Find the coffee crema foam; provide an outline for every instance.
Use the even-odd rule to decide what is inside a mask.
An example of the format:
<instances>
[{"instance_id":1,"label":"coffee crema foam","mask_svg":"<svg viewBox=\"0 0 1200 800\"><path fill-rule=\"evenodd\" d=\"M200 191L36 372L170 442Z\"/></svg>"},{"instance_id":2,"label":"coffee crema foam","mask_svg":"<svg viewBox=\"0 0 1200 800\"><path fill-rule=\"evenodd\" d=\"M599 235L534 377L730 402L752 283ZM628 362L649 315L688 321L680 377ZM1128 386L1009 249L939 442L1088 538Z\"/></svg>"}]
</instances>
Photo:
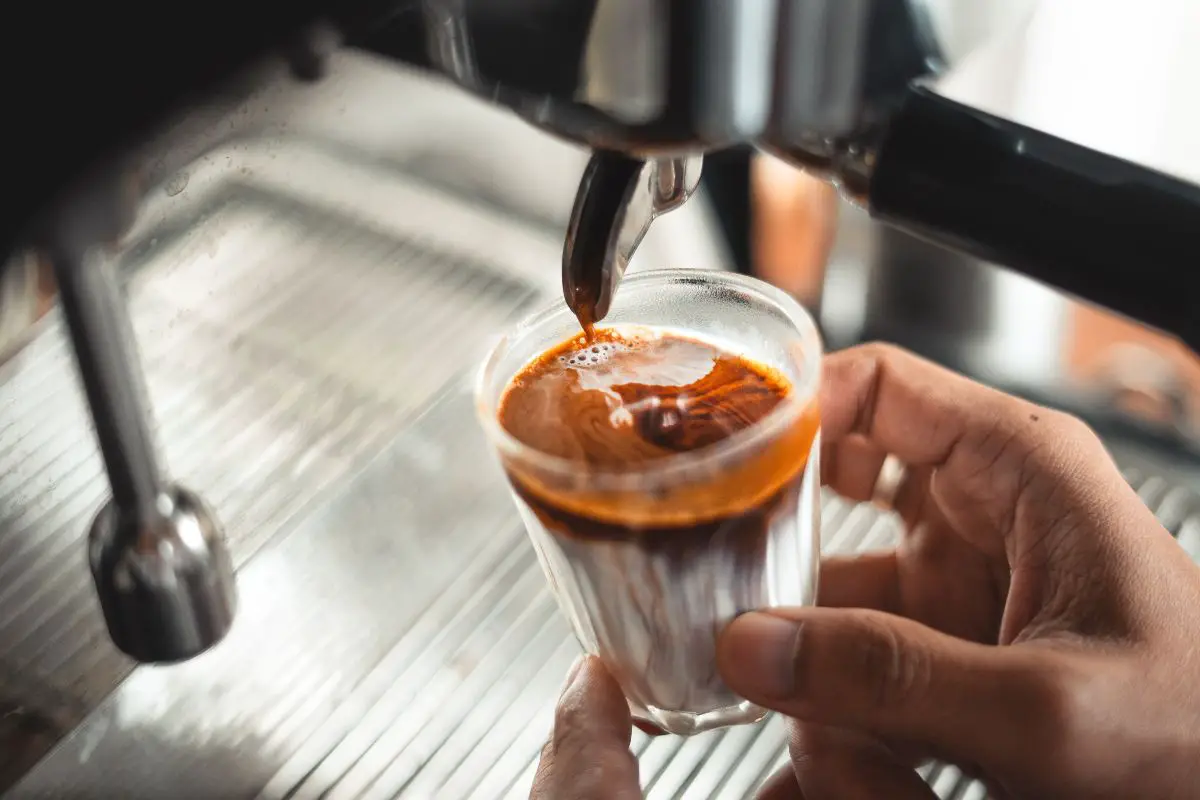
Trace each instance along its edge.
<instances>
[{"instance_id":1,"label":"coffee crema foam","mask_svg":"<svg viewBox=\"0 0 1200 800\"><path fill-rule=\"evenodd\" d=\"M783 403L793 390L790 380L780 372L698 338L645 326L598 329L591 341L578 336L544 352L514 377L499 401L499 422L513 438L538 452L579 464L581 478L571 485L510 460L504 464L515 486L571 513L628 526L686 524L740 512L768 498L804 468L820 422L813 403L786 430L733 463L715 463L712 472L671 485L653 480L654 462L683 453L698 453L760 422ZM588 473L620 474L621 470L648 471L648 486L615 491L598 488L587 480Z\"/></svg>"}]
</instances>

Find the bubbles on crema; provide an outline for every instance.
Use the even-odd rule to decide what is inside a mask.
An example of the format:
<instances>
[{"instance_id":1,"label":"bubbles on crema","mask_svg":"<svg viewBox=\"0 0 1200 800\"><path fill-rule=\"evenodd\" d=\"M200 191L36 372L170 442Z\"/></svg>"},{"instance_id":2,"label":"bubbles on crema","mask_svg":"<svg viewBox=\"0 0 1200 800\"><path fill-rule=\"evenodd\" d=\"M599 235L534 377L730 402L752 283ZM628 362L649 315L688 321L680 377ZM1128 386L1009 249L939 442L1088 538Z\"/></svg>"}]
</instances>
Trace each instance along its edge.
<instances>
[{"instance_id":1,"label":"bubbles on crema","mask_svg":"<svg viewBox=\"0 0 1200 800\"><path fill-rule=\"evenodd\" d=\"M599 366L606 363L616 354L630 350L628 346L621 342L601 342L587 345L571 353L558 356L557 361L560 366L566 367L583 368Z\"/></svg>"},{"instance_id":2,"label":"bubbles on crema","mask_svg":"<svg viewBox=\"0 0 1200 800\"><path fill-rule=\"evenodd\" d=\"M640 336L636 338L615 338L589 343L581 343L559 353L553 362L558 371L575 375L581 388L602 390L626 383L649 383L665 386L684 386L700 380L713 369L719 350L713 346L696 340L655 336Z\"/></svg>"}]
</instances>

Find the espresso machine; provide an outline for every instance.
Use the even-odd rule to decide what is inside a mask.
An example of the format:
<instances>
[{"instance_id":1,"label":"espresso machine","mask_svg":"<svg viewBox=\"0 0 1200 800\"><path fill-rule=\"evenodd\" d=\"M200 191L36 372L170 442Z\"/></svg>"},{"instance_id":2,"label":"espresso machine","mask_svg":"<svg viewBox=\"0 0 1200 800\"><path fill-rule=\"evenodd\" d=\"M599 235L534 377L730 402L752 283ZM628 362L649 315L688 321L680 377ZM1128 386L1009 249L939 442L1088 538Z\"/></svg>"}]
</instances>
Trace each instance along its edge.
<instances>
[{"instance_id":1,"label":"espresso machine","mask_svg":"<svg viewBox=\"0 0 1200 800\"><path fill-rule=\"evenodd\" d=\"M564 300L578 312L603 319L635 249L656 216L681 206L695 190L704 152L748 142L832 182L876 219L921 238L1002 266L1175 335L1194 348L1200 345L1191 299L1200 289L1191 262L1200 252L1188 229L1200 216L1200 187L1006 120L938 94L936 80L945 68L932 9L922 0L405 0L338 2L219 2L191 11L112 5L72 12L41 5L5 50L10 103L8 189L16 199L0 228L0 351L19 347L37 268L52 270L110 491L88 535L88 558L109 636L135 663L171 665L205 654L229 632L239 606L233 564L216 517L198 494L170 481L157 444L122 287L111 264L152 204L184 166L247 134L225 112L268 84L336 81L337 54L347 49L414 64L554 135L592 150L565 235L561 262Z\"/></svg>"}]
</instances>

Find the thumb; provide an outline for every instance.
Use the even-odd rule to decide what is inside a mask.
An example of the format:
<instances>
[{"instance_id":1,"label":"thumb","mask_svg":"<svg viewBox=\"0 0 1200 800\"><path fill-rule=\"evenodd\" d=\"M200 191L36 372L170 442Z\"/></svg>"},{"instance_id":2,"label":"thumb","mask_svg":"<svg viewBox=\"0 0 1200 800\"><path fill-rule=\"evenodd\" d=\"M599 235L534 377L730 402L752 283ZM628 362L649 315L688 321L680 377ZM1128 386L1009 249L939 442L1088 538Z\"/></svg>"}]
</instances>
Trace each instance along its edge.
<instances>
[{"instance_id":1,"label":"thumb","mask_svg":"<svg viewBox=\"0 0 1200 800\"><path fill-rule=\"evenodd\" d=\"M641 798L638 763L629 749L632 727L628 704L619 686L597 658L584 656L571 669L556 708L553 731L542 751L531 794L535 800L583 800L617 798Z\"/></svg>"},{"instance_id":2,"label":"thumb","mask_svg":"<svg viewBox=\"0 0 1200 800\"><path fill-rule=\"evenodd\" d=\"M718 648L718 665L729 688L751 701L803 721L868 732L885 739L919 742L958 764L976 764L988 771L1020 768L1030 754L1045 753L1058 739L1064 714L1061 669L1046 653L1022 647L989 647L951 637L907 619L874 611L854 609L798 608L745 613L723 631Z\"/></svg>"}]
</instances>

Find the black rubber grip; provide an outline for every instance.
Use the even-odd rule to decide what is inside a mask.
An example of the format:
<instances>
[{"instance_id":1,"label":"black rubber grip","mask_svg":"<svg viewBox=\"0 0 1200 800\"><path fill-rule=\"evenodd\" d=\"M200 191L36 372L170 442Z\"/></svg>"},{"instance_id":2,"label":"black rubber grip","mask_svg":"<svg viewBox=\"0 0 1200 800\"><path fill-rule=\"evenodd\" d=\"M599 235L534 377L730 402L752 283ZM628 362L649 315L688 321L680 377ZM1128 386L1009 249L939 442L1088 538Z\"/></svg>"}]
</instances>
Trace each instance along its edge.
<instances>
[{"instance_id":1,"label":"black rubber grip","mask_svg":"<svg viewBox=\"0 0 1200 800\"><path fill-rule=\"evenodd\" d=\"M1178 179L946 99L924 88L913 88L889 126L878 156L869 191L871 215L919 236L992 262L1180 337L1194 349L1200 349L1200 323L1196 306L1200 293L1200 187Z\"/></svg>"}]
</instances>

